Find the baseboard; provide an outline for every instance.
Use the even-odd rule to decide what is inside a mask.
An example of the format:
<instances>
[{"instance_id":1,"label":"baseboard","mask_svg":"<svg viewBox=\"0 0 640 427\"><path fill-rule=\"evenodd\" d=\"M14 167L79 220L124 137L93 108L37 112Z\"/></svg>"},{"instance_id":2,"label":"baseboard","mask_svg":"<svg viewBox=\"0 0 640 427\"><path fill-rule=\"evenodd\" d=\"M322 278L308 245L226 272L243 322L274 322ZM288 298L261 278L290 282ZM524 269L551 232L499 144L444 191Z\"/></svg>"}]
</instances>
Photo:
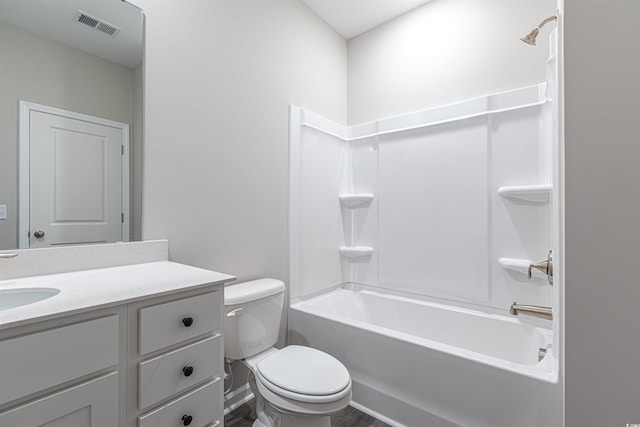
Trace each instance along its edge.
<instances>
[{"instance_id":1,"label":"baseboard","mask_svg":"<svg viewBox=\"0 0 640 427\"><path fill-rule=\"evenodd\" d=\"M224 397L224 416L246 403L252 400L254 396L250 389L249 384L244 385L228 393Z\"/></svg>"},{"instance_id":2,"label":"baseboard","mask_svg":"<svg viewBox=\"0 0 640 427\"><path fill-rule=\"evenodd\" d=\"M368 415L393 427L406 427L406 426L388 418L371 409L356 402L352 401L350 402L350 406Z\"/></svg>"}]
</instances>

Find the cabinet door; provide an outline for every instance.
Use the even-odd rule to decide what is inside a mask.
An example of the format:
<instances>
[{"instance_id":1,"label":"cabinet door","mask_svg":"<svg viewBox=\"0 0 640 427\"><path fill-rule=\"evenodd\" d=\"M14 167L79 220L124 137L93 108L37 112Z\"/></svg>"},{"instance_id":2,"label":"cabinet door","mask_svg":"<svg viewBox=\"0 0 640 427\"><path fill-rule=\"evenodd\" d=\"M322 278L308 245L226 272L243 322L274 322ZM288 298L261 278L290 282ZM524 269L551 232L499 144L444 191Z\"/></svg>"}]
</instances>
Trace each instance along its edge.
<instances>
[{"instance_id":1,"label":"cabinet door","mask_svg":"<svg viewBox=\"0 0 640 427\"><path fill-rule=\"evenodd\" d=\"M7 411L0 414L0 426L41 427L118 427L118 375L116 371L93 380L48 396Z\"/></svg>"},{"instance_id":2,"label":"cabinet door","mask_svg":"<svg viewBox=\"0 0 640 427\"><path fill-rule=\"evenodd\" d=\"M0 341L0 385L8 384L12 386L0 387L0 405L105 369L117 365L119 360L119 316L113 315L105 317Z\"/></svg>"}]
</instances>

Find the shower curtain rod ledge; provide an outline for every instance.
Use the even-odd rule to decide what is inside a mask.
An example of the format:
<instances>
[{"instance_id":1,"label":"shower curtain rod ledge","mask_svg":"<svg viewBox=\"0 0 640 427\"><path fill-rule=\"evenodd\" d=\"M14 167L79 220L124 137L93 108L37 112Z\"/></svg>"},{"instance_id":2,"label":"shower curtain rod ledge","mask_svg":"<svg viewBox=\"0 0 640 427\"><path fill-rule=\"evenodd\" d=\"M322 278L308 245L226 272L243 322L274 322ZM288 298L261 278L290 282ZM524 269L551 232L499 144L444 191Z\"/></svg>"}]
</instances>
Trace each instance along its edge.
<instances>
[{"instance_id":1,"label":"shower curtain rod ledge","mask_svg":"<svg viewBox=\"0 0 640 427\"><path fill-rule=\"evenodd\" d=\"M466 120L483 116L539 106L543 105L551 101L548 99L544 99L536 102L501 109L489 110L467 115L412 126L399 128L390 130L386 130L354 137L345 137L321 128L305 121L301 121L301 125L321 132L347 142L357 141L383 135L414 130L427 127L440 125L462 120ZM381 121L388 120L386 119L382 119Z\"/></svg>"}]
</instances>

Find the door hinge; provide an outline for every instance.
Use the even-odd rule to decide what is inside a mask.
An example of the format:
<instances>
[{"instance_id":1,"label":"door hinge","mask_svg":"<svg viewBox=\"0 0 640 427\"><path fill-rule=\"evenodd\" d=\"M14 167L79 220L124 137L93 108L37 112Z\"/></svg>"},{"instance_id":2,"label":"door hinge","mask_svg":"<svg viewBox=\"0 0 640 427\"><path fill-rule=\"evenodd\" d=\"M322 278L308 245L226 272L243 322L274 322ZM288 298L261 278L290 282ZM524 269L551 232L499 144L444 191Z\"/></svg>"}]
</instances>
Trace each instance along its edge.
<instances>
[{"instance_id":1,"label":"door hinge","mask_svg":"<svg viewBox=\"0 0 640 427\"><path fill-rule=\"evenodd\" d=\"M124 223L124 213L121 213L121 223Z\"/></svg>"},{"instance_id":2,"label":"door hinge","mask_svg":"<svg viewBox=\"0 0 640 427\"><path fill-rule=\"evenodd\" d=\"M124 155L124 145L121 145L121 155Z\"/></svg>"}]
</instances>

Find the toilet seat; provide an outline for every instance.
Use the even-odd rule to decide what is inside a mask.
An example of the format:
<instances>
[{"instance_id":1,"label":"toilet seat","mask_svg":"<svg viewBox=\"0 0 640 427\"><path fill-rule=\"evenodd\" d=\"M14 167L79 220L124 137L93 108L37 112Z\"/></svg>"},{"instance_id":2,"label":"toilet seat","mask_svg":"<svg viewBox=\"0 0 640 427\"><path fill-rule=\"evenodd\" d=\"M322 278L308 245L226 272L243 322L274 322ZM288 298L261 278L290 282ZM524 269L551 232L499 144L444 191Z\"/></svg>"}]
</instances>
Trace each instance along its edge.
<instances>
[{"instance_id":1,"label":"toilet seat","mask_svg":"<svg viewBox=\"0 0 640 427\"><path fill-rule=\"evenodd\" d=\"M351 403L351 386L346 390L347 394L340 399L324 403L306 402L287 398L277 393L273 392L265 386L263 382L258 379L252 374L250 381L253 381L261 397L271 405L285 413L300 414L307 416L324 416L332 414L345 408Z\"/></svg>"},{"instance_id":2,"label":"toilet seat","mask_svg":"<svg viewBox=\"0 0 640 427\"><path fill-rule=\"evenodd\" d=\"M349 373L342 363L333 357L321 351L307 347L292 345L271 354L258 362L255 371L257 381L272 392L284 398L311 403L327 403L340 400L351 393L351 379Z\"/></svg>"},{"instance_id":3,"label":"toilet seat","mask_svg":"<svg viewBox=\"0 0 640 427\"><path fill-rule=\"evenodd\" d=\"M280 397L301 402L312 403L330 403L341 399L351 393L351 380L344 389L337 393L325 395L309 395L293 392L279 387L271 383L258 372L256 377L258 383Z\"/></svg>"}]
</instances>

